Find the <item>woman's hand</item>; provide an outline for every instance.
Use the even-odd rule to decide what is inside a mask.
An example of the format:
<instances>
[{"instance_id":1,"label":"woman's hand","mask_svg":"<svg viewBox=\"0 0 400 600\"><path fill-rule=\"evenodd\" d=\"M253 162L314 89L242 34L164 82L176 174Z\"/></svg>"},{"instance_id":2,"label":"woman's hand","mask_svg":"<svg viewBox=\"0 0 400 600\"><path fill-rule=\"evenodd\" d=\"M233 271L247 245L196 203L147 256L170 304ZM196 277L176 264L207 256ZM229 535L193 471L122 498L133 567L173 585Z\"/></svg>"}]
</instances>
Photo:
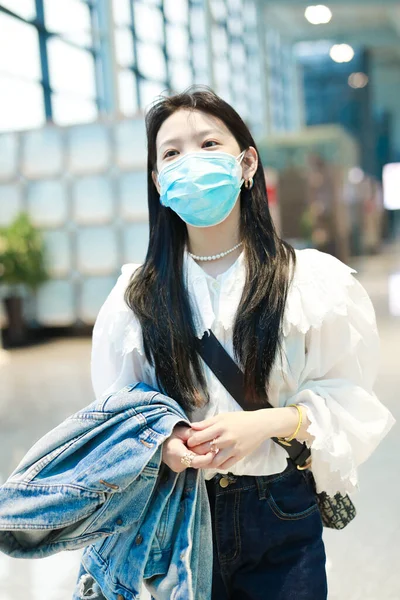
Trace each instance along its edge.
<instances>
[{"instance_id":1,"label":"woman's hand","mask_svg":"<svg viewBox=\"0 0 400 600\"><path fill-rule=\"evenodd\" d=\"M186 443L189 449L198 454L209 456L210 452L210 441L216 439L215 446L221 450L216 454L212 452L213 458L203 467L227 469L252 452L270 436L266 420L267 414L263 411L238 411L236 412L221 413L211 418L191 424L191 430L185 432Z\"/></svg>"},{"instance_id":2,"label":"woman's hand","mask_svg":"<svg viewBox=\"0 0 400 600\"><path fill-rule=\"evenodd\" d=\"M188 448L186 444L191 430L190 426L177 424L175 427L170 437L164 441L162 451L162 460L169 466L171 470L177 473L184 471L187 467L181 463L181 458L190 451L195 452L194 450ZM197 456L194 457L190 467L197 468L202 468L207 467L208 463L213 459L214 454L209 451L208 454L204 452Z\"/></svg>"}]
</instances>

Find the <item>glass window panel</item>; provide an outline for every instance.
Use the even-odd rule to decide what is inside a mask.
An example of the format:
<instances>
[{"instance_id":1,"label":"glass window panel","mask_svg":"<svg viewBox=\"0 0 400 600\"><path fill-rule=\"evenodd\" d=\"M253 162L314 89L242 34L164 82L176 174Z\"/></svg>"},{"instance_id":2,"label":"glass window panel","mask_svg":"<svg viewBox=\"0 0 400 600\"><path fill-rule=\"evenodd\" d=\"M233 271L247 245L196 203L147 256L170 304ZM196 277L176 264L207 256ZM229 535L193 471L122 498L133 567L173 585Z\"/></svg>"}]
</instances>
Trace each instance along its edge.
<instances>
[{"instance_id":1,"label":"glass window panel","mask_svg":"<svg viewBox=\"0 0 400 600\"><path fill-rule=\"evenodd\" d=\"M22 197L20 186L16 185L13 183L9 185L0 184L0 227L9 226L14 220L23 209L22 204Z\"/></svg>"},{"instance_id":2,"label":"glass window panel","mask_svg":"<svg viewBox=\"0 0 400 600\"><path fill-rule=\"evenodd\" d=\"M115 29L115 43L116 59L119 65L124 66L130 66L134 64L134 56L133 41L132 30L125 28L121 29Z\"/></svg>"},{"instance_id":3,"label":"glass window panel","mask_svg":"<svg viewBox=\"0 0 400 600\"><path fill-rule=\"evenodd\" d=\"M37 319L40 324L51 326L70 326L75 323L76 319L75 312L75 289L73 281L52 279L39 289L37 295Z\"/></svg>"},{"instance_id":4,"label":"glass window panel","mask_svg":"<svg viewBox=\"0 0 400 600\"><path fill-rule=\"evenodd\" d=\"M243 32L243 22L241 18L235 17L231 17L228 21L228 28L232 36L241 36Z\"/></svg>"},{"instance_id":5,"label":"glass window panel","mask_svg":"<svg viewBox=\"0 0 400 600\"><path fill-rule=\"evenodd\" d=\"M224 0L215 0L209 4L212 12L212 16L217 20L220 21L225 21L227 17L227 14L226 5Z\"/></svg>"},{"instance_id":6,"label":"glass window panel","mask_svg":"<svg viewBox=\"0 0 400 600\"><path fill-rule=\"evenodd\" d=\"M19 136L12 134L4 134L0 136L0 181L10 179L16 175L17 171L17 165L20 161L19 150L20 143ZM0 225L2 220L0 217ZM4 208L3 204L2 211Z\"/></svg>"},{"instance_id":7,"label":"glass window panel","mask_svg":"<svg viewBox=\"0 0 400 600\"><path fill-rule=\"evenodd\" d=\"M205 39L206 35L206 26L205 11L203 7L192 7L190 13L190 25L191 33L194 38L199 39L197 38Z\"/></svg>"},{"instance_id":8,"label":"glass window panel","mask_svg":"<svg viewBox=\"0 0 400 600\"><path fill-rule=\"evenodd\" d=\"M171 22L186 24L188 21L188 0L164 0L164 10L166 18Z\"/></svg>"},{"instance_id":9,"label":"glass window panel","mask_svg":"<svg viewBox=\"0 0 400 600\"><path fill-rule=\"evenodd\" d=\"M50 70L51 87L57 91L63 90L64 91L74 92L81 96L90 97L95 97L96 93L95 86L95 67L93 57L90 52L73 47L57 38L51 38L48 42L49 70Z\"/></svg>"},{"instance_id":10,"label":"glass window panel","mask_svg":"<svg viewBox=\"0 0 400 600\"><path fill-rule=\"evenodd\" d=\"M242 0L226 0L228 7L230 11L240 12L242 9Z\"/></svg>"},{"instance_id":11,"label":"glass window panel","mask_svg":"<svg viewBox=\"0 0 400 600\"><path fill-rule=\"evenodd\" d=\"M136 78L133 72L126 70L121 70L118 74L119 105L120 111L126 116L134 115L138 110L138 106L136 84Z\"/></svg>"},{"instance_id":12,"label":"glass window panel","mask_svg":"<svg viewBox=\"0 0 400 600\"><path fill-rule=\"evenodd\" d=\"M132 24L131 17L130 4L130 0L113 0L112 9L113 7L113 13L114 23L118 26L128 26Z\"/></svg>"},{"instance_id":13,"label":"glass window panel","mask_svg":"<svg viewBox=\"0 0 400 600\"><path fill-rule=\"evenodd\" d=\"M68 143L67 169L74 174L86 174L105 171L109 168L111 149L107 125L104 123L91 123L71 128L67 133L69 138Z\"/></svg>"},{"instance_id":14,"label":"glass window panel","mask_svg":"<svg viewBox=\"0 0 400 600\"><path fill-rule=\"evenodd\" d=\"M137 36L141 39L145 41L162 43L164 39L163 32L163 20L161 12L158 8L148 6L142 3L135 2L134 5L135 29Z\"/></svg>"},{"instance_id":15,"label":"glass window panel","mask_svg":"<svg viewBox=\"0 0 400 600\"><path fill-rule=\"evenodd\" d=\"M224 84L228 82L230 77L230 73L229 64L227 60L219 59L221 60L216 60L214 63L215 77L216 81L220 81L223 85Z\"/></svg>"},{"instance_id":16,"label":"glass window panel","mask_svg":"<svg viewBox=\"0 0 400 600\"><path fill-rule=\"evenodd\" d=\"M269 42L271 47L274 52L278 52L280 47L280 37L279 33L275 30L269 30L268 35Z\"/></svg>"},{"instance_id":17,"label":"glass window panel","mask_svg":"<svg viewBox=\"0 0 400 600\"><path fill-rule=\"evenodd\" d=\"M248 118L249 109L248 111L248 103L245 97L237 97L236 102L235 100L234 106L236 110L244 120Z\"/></svg>"},{"instance_id":18,"label":"glass window panel","mask_svg":"<svg viewBox=\"0 0 400 600\"><path fill-rule=\"evenodd\" d=\"M164 54L159 46L138 42L137 46L138 60L138 67L142 75L150 79L165 80L166 78L166 67Z\"/></svg>"},{"instance_id":19,"label":"glass window panel","mask_svg":"<svg viewBox=\"0 0 400 600\"><path fill-rule=\"evenodd\" d=\"M257 38L257 33L254 31L248 31L247 30L245 42L246 40L246 46L251 53L254 54L258 54L259 52L259 46Z\"/></svg>"},{"instance_id":20,"label":"glass window panel","mask_svg":"<svg viewBox=\"0 0 400 600\"><path fill-rule=\"evenodd\" d=\"M121 202L121 214L125 225L127 221L148 221L147 194L147 174L145 170L139 170L132 173L127 173L121 176L119 181ZM144 158L145 154L144 147L139 154Z\"/></svg>"},{"instance_id":21,"label":"glass window panel","mask_svg":"<svg viewBox=\"0 0 400 600\"><path fill-rule=\"evenodd\" d=\"M253 103L261 107L262 105L262 98L260 86L255 83L255 84L250 85L248 89L249 93L249 97L250 97ZM283 102L282 104L282 108L284 111Z\"/></svg>"},{"instance_id":22,"label":"glass window panel","mask_svg":"<svg viewBox=\"0 0 400 600\"><path fill-rule=\"evenodd\" d=\"M0 74L0 101L1 105L0 116L0 130L4 131L9 130L20 130L33 128L41 126L45 123L45 117L42 86L38 83L25 81L12 78Z\"/></svg>"},{"instance_id":23,"label":"glass window panel","mask_svg":"<svg viewBox=\"0 0 400 600\"><path fill-rule=\"evenodd\" d=\"M192 84L193 80L192 71L187 63L180 63L170 62L170 71L171 85L174 90L179 92L182 91Z\"/></svg>"},{"instance_id":24,"label":"glass window panel","mask_svg":"<svg viewBox=\"0 0 400 600\"><path fill-rule=\"evenodd\" d=\"M126 263L130 262L143 264L146 256L146 252L149 242L149 224L141 222L143 223L136 223L132 225L128 225L124 230L123 234L124 246L123 262Z\"/></svg>"},{"instance_id":25,"label":"glass window panel","mask_svg":"<svg viewBox=\"0 0 400 600\"><path fill-rule=\"evenodd\" d=\"M259 63L252 60L253 61L249 61L249 63L247 67L248 73L251 80L258 81L260 76L260 67Z\"/></svg>"},{"instance_id":26,"label":"glass window panel","mask_svg":"<svg viewBox=\"0 0 400 600\"><path fill-rule=\"evenodd\" d=\"M202 71L196 71L194 79L194 83L200 85L211 85L211 82L209 72L206 70Z\"/></svg>"},{"instance_id":27,"label":"glass window panel","mask_svg":"<svg viewBox=\"0 0 400 600\"><path fill-rule=\"evenodd\" d=\"M35 4L35 0L2 0L1 5L6 8L15 13L28 20L35 18L36 14Z\"/></svg>"},{"instance_id":28,"label":"glass window panel","mask_svg":"<svg viewBox=\"0 0 400 600\"><path fill-rule=\"evenodd\" d=\"M223 84L222 82L218 82L217 87L217 93L227 102L231 104L233 103L232 100L231 92L228 84Z\"/></svg>"},{"instance_id":29,"label":"glass window panel","mask_svg":"<svg viewBox=\"0 0 400 600\"><path fill-rule=\"evenodd\" d=\"M115 156L116 164L122 169L132 169L146 171L146 130L144 121L141 114L137 118L120 120L116 125L115 130L115 136L116 152ZM121 179L120 178L121 192L123 187ZM128 174L125 178L129 178Z\"/></svg>"},{"instance_id":30,"label":"glass window panel","mask_svg":"<svg viewBox=\"0 0 400 600\"><path fill-rule=\"evenodd\" d=\"M91 31L90 12L87 4L79 0L44 0L44 10L46 27L53 32L58 33L80 45L90 46L92 43Z\"/></svg>"},{"instance_id":31,"label":"glass window panel","mask_svg":"<svg viewBox=\"0 0 400 600\"><path fill-rule=\"evenodd\" d=\"M208 61L207 48L205 44L198 43L194 43L192 47L193 51L192 53L193 59L193 65L196 70L208 70Z\"/></svg>"},{"instance_id":32,"label":"glass window panel","mask_svg":"<svg viewBox=\"0 0 400 600\"><path fill-rule=\"evenodd\" d=\"M37 179L49 177L56 177L63 172L63 159L62 134L59 128L53 127L46 127L38 130L33 130L24 135L23 144L21 149L20 166L20 170L23 175L30 179Z\"/></svg>"},{"instance_id":33,"label":"glass window panel","mask_svg":"<svg viewBox=\"0 0 400 600\"><path fill-rule=\"evenodd\" d=\"M246 57L245 50L242 44L232 43L230 49L231 61L234 66L239 68L243 67L246 63Z\"/></svg>"},{"instance_id":34,"label":"glass window panel","mask_svg":"<svg viewBox=\"0 0 400 600\"><path fill-rule=\"evenodd\" d=\"M228 39L226 31L223 27L214 26L212 29L212 37L213 51L216 56L221 56L219 55L227 54L228 50Z\"/></svg>"},{"instance_id":35,"label":"glass window panel","mask_svg":"<svg viewBox=\"0 0 400 600\"><path fill-rule=\"evenodd\" d=\"M77 260L77 269L82 273L94 274L95 273L107 273L112 272L118 262L118 240L117 231L110 226L82 227L78 230L76 238Z\"/></svg>"},{"instance_id":36,"label":"glass window panel","mask_svg":"<svg viewBox=\"0 0 400 600\"><path fill-rule=\"evenodd\" d=\"M68 199L64 182L58 179L41 179L34 182L29 182L26 190L28 211L36 226L49 228L62 227L65 223L68 217Z\"/></svg>"},{"instance_id":37,"label":"glass window panel","mask_svg":"<svg viewBox=\"0 0 400 600\"><path fill-rule=\"evenodd\" d=\"M232 85L235 92L238 95L246 94L247 84L246 80L245 82L245 77L243 71L242 73L234 75L232 79Z\"/></svg>"},{"instance_id":38,"label":"glass window panel","mask_svg":"<svg viewBox=\"0 0 400 600\"><path fill-rule=\"evenodd\" d=\"M244 11L243 9L244 20L245 24L250 27L256 27L257 21L257 9L254 0L245 0Z\"/></svg>"},{"instance_id":39,"label":"glass window panel","mask_svg":"<svg viewBox=\"0 0 400 600\"><path fill-rule=\"evenodd\" d=\"M39 46L37 32L34 27L4 13L0 13L0 71L15 75L37 80L41 78Z\"/></svg>"},{"instance_id":40,"label":"glass window panel","mask_svg":"<svg viewBox=\"0 0 400 600\"><path fill-rule=\"evenodd\" d=\"M181 59L187 59L189 55L189 39L187 29L178 26L172 25L167 25L167 50L169 57Z\"/></svg>"},{"instance_id":41,"label":"glass window panel","mask_svg":"<svg viewBox=\"0 0 400 600\"><path fill-rule=\"evenodd\" d=\"M90 122L97 119L98 115L98 110L95 102L89 100L79 99L70 96L66 94L53 94L52 98L53 114L54 122L60 125L66 125Z\"/></svg>"},{"instance_id":42,"label":"glass window panel","mask_svg":"<svg viewBox=\"0 0 400 600\"><path fill-rule=\"evenodd\" d=\"M140 87L141 103L142 108L148 108L162 93L166 91L166 85L159 83L149 81L145 80L141 80L139 83Z\"/></svg>"},{"instance_id":43,"label":"glass window panel","mask_svg":"<svg viewBox=\"0 0 400 600\"><path fill-rule=\"evenodd\" d=\"M73 217L74 221L80 224L87 224L89 225L101 223L107 223L113 221L114 214L112 180L106 175L90 175L77 178L73 185Z\"/></svg>"}]
</instances>

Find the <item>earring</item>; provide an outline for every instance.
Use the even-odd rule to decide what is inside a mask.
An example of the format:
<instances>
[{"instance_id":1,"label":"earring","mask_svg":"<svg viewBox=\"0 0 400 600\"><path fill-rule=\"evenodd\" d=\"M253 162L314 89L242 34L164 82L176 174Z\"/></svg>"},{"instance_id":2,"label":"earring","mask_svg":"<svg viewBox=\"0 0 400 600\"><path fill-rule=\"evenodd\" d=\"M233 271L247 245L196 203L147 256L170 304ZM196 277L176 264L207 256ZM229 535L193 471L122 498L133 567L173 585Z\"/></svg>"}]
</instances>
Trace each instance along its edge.
<instances>
[{"instance_id":1,"label":"earring","mask_svg":"<svg viewBox=\"0 0 400 600\"><path fill-rule=\"evenodd\" d=\"M254 184L253 178L251 176L249 179L245 181L245 185L244 183L246 189L251 190Z\"/></svg>"}]
</instances>

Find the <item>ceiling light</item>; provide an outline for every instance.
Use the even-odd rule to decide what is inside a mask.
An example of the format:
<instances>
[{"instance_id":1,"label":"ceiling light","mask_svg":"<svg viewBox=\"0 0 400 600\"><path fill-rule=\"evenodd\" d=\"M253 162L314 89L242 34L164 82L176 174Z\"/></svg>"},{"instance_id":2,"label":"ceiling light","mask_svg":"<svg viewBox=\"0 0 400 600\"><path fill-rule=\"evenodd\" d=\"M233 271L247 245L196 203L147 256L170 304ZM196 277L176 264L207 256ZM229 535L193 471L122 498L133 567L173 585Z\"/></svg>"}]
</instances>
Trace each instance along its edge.
<instances>
[{"instance_id":1,"label":"ceiling light","mask_svg":"<svg viewBox=\"0 0 400 600\"><path fill-rule=\"evenodd\" d=\"M346 44L336 44L331 47L330 52L330 56L335 62L340 63L346 63L351 61L354 56L354 50L350 45Z\"/></svg>"},{"instance_id":2,"label":"ceiling light","mask_svg":"<svg viewBox=\"0 0 400 600\"><path fill-rule=\"evenodd\" d=\"M367 75L365 73L361 72L357 72L350 74L348 78L348 82L349 86L355 89L364 88L368 83L369 79Z\"/></svg>"},{"instance_id":3,"label":"ceiling light","mask_svg":"<svg viewBox=\"0 0 400 600\"><path fill-rule=\"evenodd\" d=\"M323 5L318 5L312 6L307 7L304 14L306 19L312 24L316 25L321 24L325 24L329 23L332 17L332 12L327 6Z\"/></svg>"},{"instance_id":4,"label":"ceiling light","mask_svg":"<svg viewBox=\"0 0 400 600\"><path fill-rule=\"evenodd\" d=\"M364 173L362 169L358 167L354 167L352 168L351 168L348 174L348 178L349 182L356 185L361 183L364 179Z\"/></svg>"}]
</instances>

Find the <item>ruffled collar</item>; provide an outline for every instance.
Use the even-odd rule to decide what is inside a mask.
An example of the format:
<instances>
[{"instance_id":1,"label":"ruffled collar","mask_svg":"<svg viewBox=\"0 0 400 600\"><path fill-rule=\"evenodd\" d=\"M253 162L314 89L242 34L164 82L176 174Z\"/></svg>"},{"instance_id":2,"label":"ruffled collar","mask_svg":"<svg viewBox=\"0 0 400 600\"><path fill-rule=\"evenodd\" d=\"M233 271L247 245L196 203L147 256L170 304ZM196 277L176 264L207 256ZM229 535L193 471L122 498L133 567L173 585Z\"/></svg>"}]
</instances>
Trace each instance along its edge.
<instances>
[{"instance_id":1,"label":"ruffled collar","mask_svg":"<svg viewBox=\"0 0 400 600\"><path fill-rule=\"evenodd\" d=\"M283 335L287 337L292 327L305 334L311 327L320 327L328 313L347 314L348 286L353 285L354 281L352 274L358 272L330 254L313 249L296 250L296 266L292 282L289 288L283 320ZM191 304L197 338L201 338L206 330L210 330L216 321L207 284L207 278L213 278L205 272L185 249L184 258L184 276ZM246 277L245 262L245 254L244 249L230 268L216 278L221 284L218 320L225 329L232 328L237 308L240 301Z\"/></svg>"},{"instance_id":2,"label":"ruffled collar","mask_svg":"<svg viewBox=\"0 0 400 600\"><path fill-rule=\"evenodd\" d=\"M330 313L347 315L349 299L348 287L354 284L356 280L352 275L356 271L331 255L314 249L295 250L297 261L292 283L289 289L283 320L283 334L286 338L293 328L304 334L312 327L318 328ZM119 282L110 296L110 301L113 306L114 319L108 333L124 354L135 348L144 355L141 331L137 321L123 299L123 294L133 273L139 265L130 263L122 266ZM185 251L183 272L191 305L196 334L200 339L206 331L212 328L216 320L207 283L209 276ZM235 316L241 297L245 281L245 268L244 251L226 272L218 276L221 285L218 321L227 330L233 327Z\"/></svg>"},{"instance_id":3,"label":"ruffled collar","mask_svg":"<svg viewBox=\"0 0 400 600\"><path fill-rule=\"evenodd\" d=\"M205 272L201 265L196 262L190 255L185 247L184 254L184 268L190 271L190 275L193 277L204 277L219 280L224 279L224 280L228 279L232 272L236 271L244 266L244 257L245 253L244 248L241 252L234 263L224 272L215 278Z\"/></svg>"},{"instance_id":4,"label":"ruffled collar","mask_svg":"<svg viewBox=\"0 0 400 600\"><path fill-rule=\"evenodd\" d=\"M199 264L189 254L186 249L184 252L184 278L191 305L196 334L200 339L206 330L211 329L216 319L211 300L210 293L208 287L207 280L217 280L220 284L220 307L218 320L226 330L231 328L233 323L236 311L240 301L245 281L245 251L243 250L233 264L224 272L215 278L205 272Z\"/></svg>"}]
</instances>

